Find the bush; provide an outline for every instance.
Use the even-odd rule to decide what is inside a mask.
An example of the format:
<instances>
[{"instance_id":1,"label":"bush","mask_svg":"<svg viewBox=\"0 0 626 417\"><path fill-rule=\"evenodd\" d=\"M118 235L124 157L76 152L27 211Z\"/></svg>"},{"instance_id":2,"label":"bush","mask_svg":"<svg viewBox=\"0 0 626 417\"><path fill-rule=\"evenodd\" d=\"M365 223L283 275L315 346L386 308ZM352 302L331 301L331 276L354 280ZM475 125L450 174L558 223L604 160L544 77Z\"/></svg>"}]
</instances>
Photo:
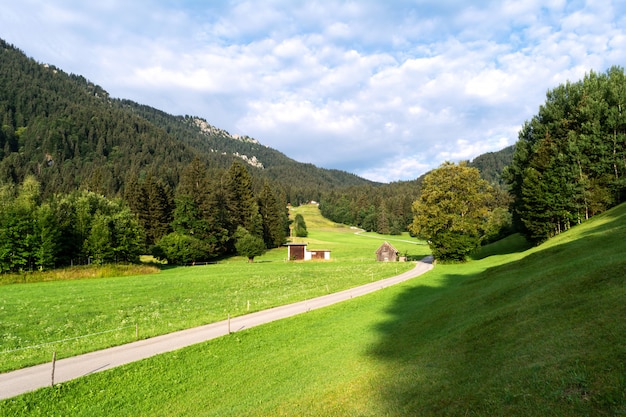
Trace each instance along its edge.
<instances>
[{"instance_id":1,"label":"bush","mask_svg":"<svg viewBox=\"0 0 626 417\"><path fill-rule=\"evenodd\" d=\"M236 249L239 255L247 257L249 262L253 262L254 257L262 255L266 252L266 247L264 241L259 237L250 234L247 230L240 226L237 231L235 236L237 240L235 244Z\"/></svg>"},{"instance_id":2,"label":"bush","mask_svg":"<svg viewBox=\"0 0 626 417\"><path fill-rule=\"evenodd\" d=\"M209 259L209 245L195 237L175 232L164 236L152 250L152 255L158 259L166 259L169 264L183 265L199 261L204 261Z\"/></svg>"}]
</instances>

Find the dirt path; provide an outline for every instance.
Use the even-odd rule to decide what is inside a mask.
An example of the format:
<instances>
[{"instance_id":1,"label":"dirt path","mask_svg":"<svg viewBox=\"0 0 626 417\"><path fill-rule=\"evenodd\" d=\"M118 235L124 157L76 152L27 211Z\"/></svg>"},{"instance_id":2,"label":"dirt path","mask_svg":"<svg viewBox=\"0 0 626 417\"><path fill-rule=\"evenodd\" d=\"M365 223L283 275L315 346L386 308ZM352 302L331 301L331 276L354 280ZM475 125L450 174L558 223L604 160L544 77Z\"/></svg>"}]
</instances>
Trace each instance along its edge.
<instances>
[{"instance_id":1,"label":"dirt path","mask_svg":"<svg viewBox=\"0 0 626 417\"><path fill-rule=\"evenodd\" d=\"M320 297L241 316L207 325L168 334L56 361L54 376L54 384L64 382L77 378L178 349L225 335L229 332L235 332L330 305L372 292L413 278L433 268L432 257L428 257L417 263L415 268L400 275L350 289ZM0 375L0 400L12 397L50 385L52 374L52 363L47 363L6 373Z\"/></svg>"}]
</instances>

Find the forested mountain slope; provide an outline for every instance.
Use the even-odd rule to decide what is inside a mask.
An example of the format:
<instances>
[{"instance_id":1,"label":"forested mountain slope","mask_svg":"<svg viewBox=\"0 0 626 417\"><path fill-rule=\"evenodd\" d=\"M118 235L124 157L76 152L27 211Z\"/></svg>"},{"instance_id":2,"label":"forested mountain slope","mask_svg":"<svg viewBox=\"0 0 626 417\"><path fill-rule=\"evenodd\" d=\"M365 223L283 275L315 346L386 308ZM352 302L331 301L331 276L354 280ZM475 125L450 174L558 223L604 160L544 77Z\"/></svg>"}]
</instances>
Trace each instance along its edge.
<instances>
[{"instance_id":1,"label":"forested mountain slope","mask_svg":"<svg viewBox=\"0 0 626 417\"><path fill-rule=\"evenodd\" d=\"M151 246L162 236L174 230L197 236L199 227L207 240L223 235L222 246L213 253L231 252L236 222L224 227L226 203L223 186L228 171L235 161L241 161L251 177L250 190L262 207L271 189L272 205L284 207L289 203L295 205L312 200L320 201L323 214L336 221L383 233L402 233L412 219L411 205L419 196L421 179L384 184L375 183L346 172L319 168L311 164L300 163L250 137L233 135L196 116L174 116L160 110L128 100L111 98L103 88L78 75L68 74L53 66L40 63L26 56L17 48L0 39L0 186L9 186L4 192L7 206L13 205L20 194L33 196L32 208L53 200L57 203L64 201L63 197L81 190L110 198L119 197L125 200L134 214L138 216L146 245ZM480 157L473 162L497 183L508 154L494 153L479 167ZM37 188L37 193L10 186L24 184L29 176L37 182L27 182ZM83 259L89 259L90 248L82 248ZM199 189L190 189L192 179L203 186ZM79 200L88 194L71 197ZM64 218L62 213L56 213L57 219ZM94 211L100 206L91 204Z\"/></svg>"},{"instance_id":2,"label":"forested mountain slope","mask_svg":"<svg viewBox=\"0 0 626 417\"><path fill-rule=\"evenodd\" d=\"M477 168L480 172L482 177L490 183L496 185L504 185L505 181L502 177L503 172L506 167L510 165L513 159L513 155L516 147L513 145L496 152L489 152L478 156L469 163L469 166Z\"/></svg>"},{"instance_id":3,"label":"forested mountain slope","mask_svg":"<svg viewBox=\"0 0 626 417\"><path fill-rule=\"evenodd\" d=\"M299 163L251 138L233 136L197 117L185 116L173 116L159 110L126 100L112 99L105 90L78 75L68 74L53 66L41 64L26 56L18 49L0 39L0 181L18 183L28 174L34 174L42 185L42 194L67 193L81 187L110 196L122 196L130 178L141 178L151 175L165 182L173 189L177 186L183 168L196 157L211 168L227 169L236 157L248 163L250 174L256 178L266 178L283 187L289 199L316 199L323 190L349 185L374 184L344 171L322 169L309 164Z\"/></svg>"}]
</instances>

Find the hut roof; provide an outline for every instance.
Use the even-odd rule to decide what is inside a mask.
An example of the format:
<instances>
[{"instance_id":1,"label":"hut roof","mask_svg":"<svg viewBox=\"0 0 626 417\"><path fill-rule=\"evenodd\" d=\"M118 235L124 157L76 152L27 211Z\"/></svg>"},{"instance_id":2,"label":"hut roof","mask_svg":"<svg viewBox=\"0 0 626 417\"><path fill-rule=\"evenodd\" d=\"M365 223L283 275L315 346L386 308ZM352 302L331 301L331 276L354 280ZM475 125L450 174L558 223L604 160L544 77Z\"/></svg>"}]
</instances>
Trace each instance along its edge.
<instances>
[{"instance_id":1,"label":"hut roof","mask_svg":"<svg viewBox=\"0 0 626 417\"><path fill-rule=\"evenodd\" d=\"M377 250L376 253L377 255L381 253L386 247L388 251L390 250L397 254L399 251L389 243L385 241Z\"/></svg>"}]
</instances>

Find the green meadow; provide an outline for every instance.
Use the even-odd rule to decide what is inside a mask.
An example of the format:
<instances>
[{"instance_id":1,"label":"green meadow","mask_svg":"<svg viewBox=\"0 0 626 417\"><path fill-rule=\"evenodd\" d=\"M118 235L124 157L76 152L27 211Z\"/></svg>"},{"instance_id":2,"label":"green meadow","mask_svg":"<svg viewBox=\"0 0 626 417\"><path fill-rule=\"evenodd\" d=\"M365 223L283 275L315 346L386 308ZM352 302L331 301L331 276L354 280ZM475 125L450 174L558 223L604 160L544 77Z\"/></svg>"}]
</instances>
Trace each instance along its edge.
<instances>
[{"instance_id":1,"label":"green meadow","mask_svg":"<svg viewBox=\"0 0 626 417\"><path fill-rule=\"evenodd\" d=\"M626 205L622 205L566 232L538 247L530 248L516 235L484 248L465 264L437 265L434 270L416 279L343 303L240 332L200 344L0 402L0 415L145 416L568 416L626 416ZM356 251L343 260L340 248L347 242L370 241L374 249L381 243L376 239L323 228L316 233L310 225L311 247L333 250L334 262L309 264L319 275L343 264L367 264L369 260L354 262ZM223 270L244 268L235 260ZM268 254L268 263L277 262L278 255ZM423 245L411 245L414 250L426 250ZM401 241L392 242L402 253Z\"/></svg>"},{"instance_id":2,"label":"green meadow","mask_svg":"<svg viewBox=\"0 0 626 417\"><path fill-rule=\"evenodd\" d=\"M395 244L398 250L418 256L426 256L428 248L411 237L357 236L353 229L334 225L321 217L315 205L298 208L313 226L307 241L311 249L332 249L331 261L288 262L286 248L275 249L249 264L246 259L238 257L214 264L179 268L167 268L156 274L129 276L78 279L72 275L70 280L57 273L57 281L0 285L0 372L49 361L55 351L58 358L66 357L221 320L227 318L327 294L395 275L414 267L411 263L375 263L375 251L384 239L399 239Z\"/></svg>"}]
</instances>

